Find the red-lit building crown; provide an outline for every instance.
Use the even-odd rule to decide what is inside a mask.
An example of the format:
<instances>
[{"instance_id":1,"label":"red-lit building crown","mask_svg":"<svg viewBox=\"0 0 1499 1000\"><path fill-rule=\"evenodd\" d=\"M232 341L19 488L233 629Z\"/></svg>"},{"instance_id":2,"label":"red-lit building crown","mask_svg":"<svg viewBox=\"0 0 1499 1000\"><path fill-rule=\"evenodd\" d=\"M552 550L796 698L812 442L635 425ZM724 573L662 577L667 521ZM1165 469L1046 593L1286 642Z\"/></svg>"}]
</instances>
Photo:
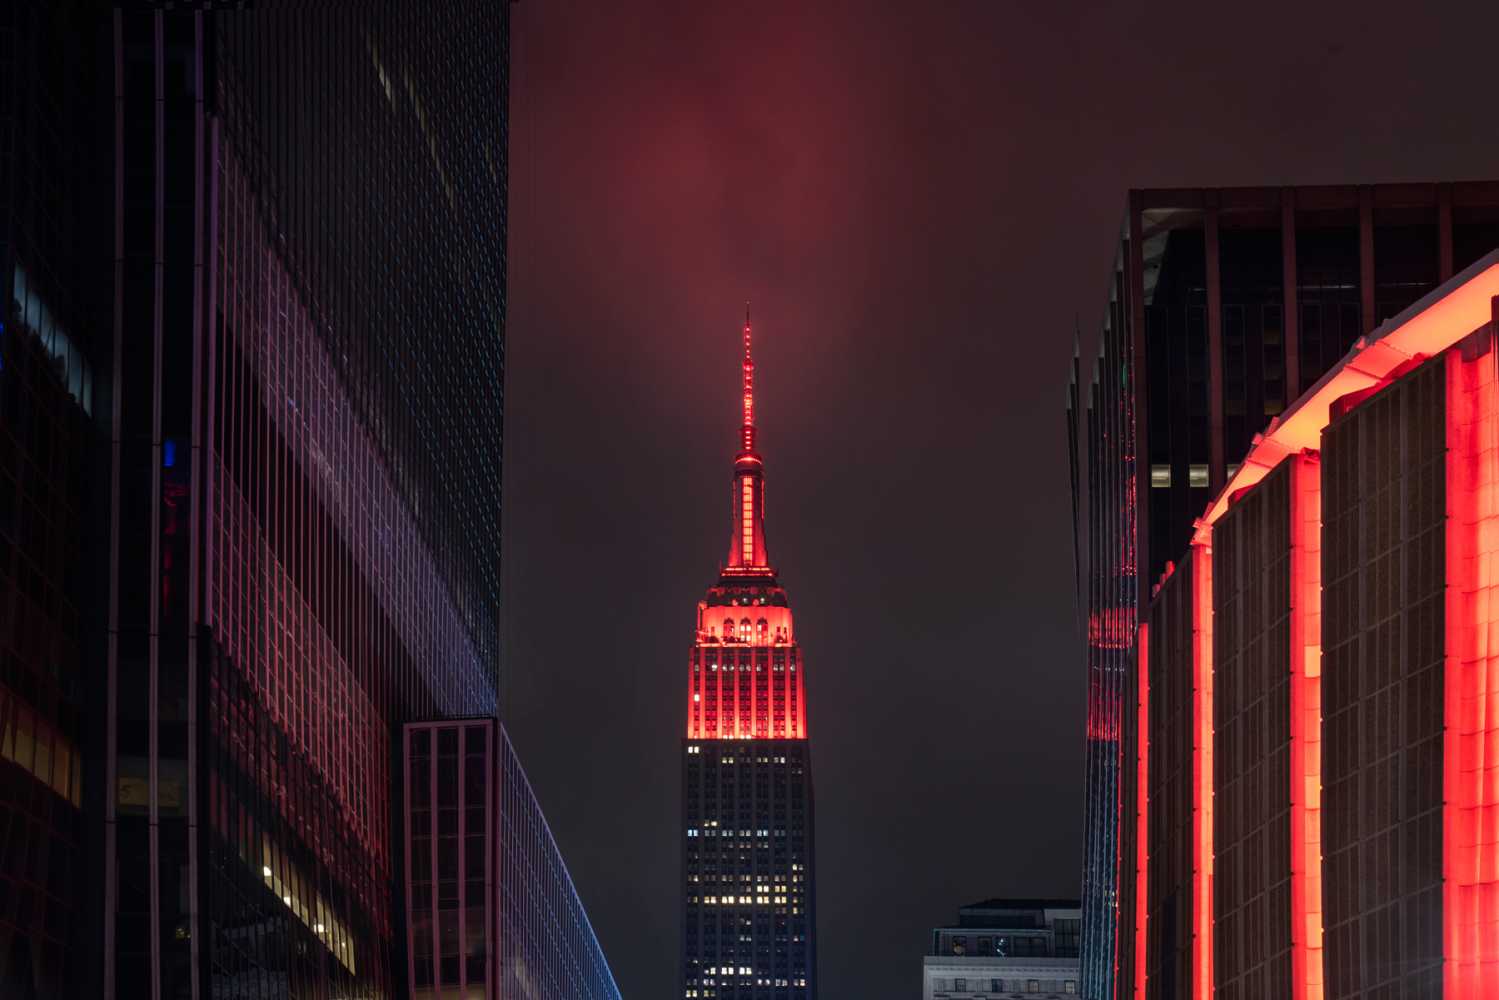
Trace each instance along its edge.
<instances>
[{"instance_id":1,"label":"red-lit building crown","mask_svg":"<svg viewBox=\"0 0 1499 1000\"><path fill-rule=\"evenodd\" d=\"M806 736L805 703L800 652L796 644L790 603L769 562L765 539L763 462L756 448L751 331L747 307L743 332L742 393L743 413L738 451L734 463L732 506L733 535L728 556L717 581L699 603L689 681L687 734L690 739L800 739Z\"/></svg>"}]
</instances>

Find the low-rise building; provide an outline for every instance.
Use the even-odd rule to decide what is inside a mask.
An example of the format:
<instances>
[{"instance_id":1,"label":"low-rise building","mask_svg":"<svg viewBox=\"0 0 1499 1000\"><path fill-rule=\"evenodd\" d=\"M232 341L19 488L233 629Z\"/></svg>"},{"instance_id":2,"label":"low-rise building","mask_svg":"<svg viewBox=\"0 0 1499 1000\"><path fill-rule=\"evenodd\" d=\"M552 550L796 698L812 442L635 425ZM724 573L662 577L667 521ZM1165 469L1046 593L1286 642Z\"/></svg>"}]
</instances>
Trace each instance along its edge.
<instances>
[{"instance_id":1,"label":"low-rise building","mask_svg":"<svg viewBox=\"0 0 1499 1000\"><path fill-rule=\"evenodd\" d=\"M1080 902L1073 900L1023 899L992 899L959 908L957 924L934 928L928 953L923 960L923 1000L1027 997L1036 998L1076 996L1079 991L1079 945L1081 921Z\"/></svg>"}]
</instances>

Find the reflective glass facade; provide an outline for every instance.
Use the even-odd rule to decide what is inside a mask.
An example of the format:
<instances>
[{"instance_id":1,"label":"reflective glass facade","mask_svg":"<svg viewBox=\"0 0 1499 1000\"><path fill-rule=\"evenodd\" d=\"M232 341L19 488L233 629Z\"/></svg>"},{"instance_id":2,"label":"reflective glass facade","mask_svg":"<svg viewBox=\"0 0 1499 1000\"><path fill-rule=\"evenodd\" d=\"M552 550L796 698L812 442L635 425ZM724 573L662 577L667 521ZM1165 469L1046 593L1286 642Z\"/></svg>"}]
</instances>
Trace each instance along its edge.
<instances>
[{"instance_id":1,"label":"reflective glass facade","mask_svg":"<svg viewBox=\"0 0 1499 1000\"><path fill-rule=\"evenodd\" d=\"M100 354L108 339L103 233L113 210L98 161L106 149L99 114L111 79L104 34L80 30L72 4L17 3L0 6L0 996L22 998L71 995L78 955L99 953L85 900L101 875L103 853L85 821L85 804L98 794L99 768L88 701L100 675L102 571L96 557L104 525L97 499L105 442Z\"/></svg>"},{"instance_id":2,"label":"reflective glass facade","mask_svg":"<svg viewBox=\"0 0 1499 1000\"><path fill-rule=\"evenodd\" d=\"M0 992L8 996L387 996L398 989L394 739L412 718L494 713L498 672L499 502L505 286L508 3L237 11L117 11L26 2L0 10L0 291L0 702Z\"/></svg>"},{"instance_id":3,"label":"reflective glass facade","mask_svg":"<svg viewBox=\"0 0 1499 1000\"><path fill-rule=\"evenodd\" d=\"M619 1000L620 994L529 783L503 728L492 718L409 724L403 734L403 851L406 987L414 1000L453 996L462 1000L526 1000L535 996L568 1000Z\"/></svg>"},{"instance_id":4,"label":"reflective glass facade","mask_svg":"<svg viewBox=\"0 0 1499 1000\"><path fill-rule=\"evenodd\" d=\"M1258 435L1367 333L1499 244L1499 184L1489 182L1296 188L1151 190L1131 192L1091 383L1085 390L1076 371L1069 397L1069 434L1081 454L1074 463L1075 544L1079 560L1079 600L1086 622L1089 697L1082 956L1085 996L1112 998L1117 964L1120 857L1119 821L1122 801L1120 727L1132 725L1138 698L1123 693L1139 654L1133 637L1151 586L1186 552L1195 521L1237 470Z\"/></svg>"},{"instance_id":5,"label":"reflective glass facade","mask_svg":"<svg viewBox=\"0 0 1499 1000\"><path fill-rule=\"evenodd\" d=\"M1130 657L1138 587L1134 532L1128 529L1136 520L1135 466L1136 415L1134 355L1137 347L1130 333L1126 257L1120 257L1085 415L1073 413L1086 437L1085 503L1073 502L1082 515L1077 525L1076 551L1083 554L1079 603L1084 613L1088 686L1086 748L1086 778L1082 917L1081 990L1085 995L1108 996L1113 972L1115 886L1114 865L1120 849L1116 816L1118 806L1122 685Z\"/></svg>"}]
</instances>

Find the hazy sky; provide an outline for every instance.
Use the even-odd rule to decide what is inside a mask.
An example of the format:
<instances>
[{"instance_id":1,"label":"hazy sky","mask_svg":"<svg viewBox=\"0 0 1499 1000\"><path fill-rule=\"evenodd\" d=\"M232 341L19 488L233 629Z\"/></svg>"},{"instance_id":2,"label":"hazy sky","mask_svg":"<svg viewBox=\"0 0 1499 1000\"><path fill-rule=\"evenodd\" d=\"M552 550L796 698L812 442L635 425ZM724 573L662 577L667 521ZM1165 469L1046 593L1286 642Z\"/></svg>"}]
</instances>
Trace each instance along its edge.
<instances>
[{"instance_id":1,"label":"hazy sky","mask_svg":"<svg viewBox=\"0 0 1499 1000\"><path fill-rule=\"evenodd\" d=\"M1388 21L1371 4L1060 4L1011 2L667 4L526 0L513 6L509 298L505 462L505 717L627 999L674 998L679 946L680 746L694 609L728 549L742 303L754 300L760 446L766 460L769 551L791 596L806 662L817 813L819 959L823 1000L915 997L928 931L966 902L999 895L1077 895L1081 851L1084 676L1074 609L1064 403L1074 324L1096 329L1128 187L1477 179L1499 175L1494 73L1499 4L1401 5Z\"/></svg>"}]
</instances>

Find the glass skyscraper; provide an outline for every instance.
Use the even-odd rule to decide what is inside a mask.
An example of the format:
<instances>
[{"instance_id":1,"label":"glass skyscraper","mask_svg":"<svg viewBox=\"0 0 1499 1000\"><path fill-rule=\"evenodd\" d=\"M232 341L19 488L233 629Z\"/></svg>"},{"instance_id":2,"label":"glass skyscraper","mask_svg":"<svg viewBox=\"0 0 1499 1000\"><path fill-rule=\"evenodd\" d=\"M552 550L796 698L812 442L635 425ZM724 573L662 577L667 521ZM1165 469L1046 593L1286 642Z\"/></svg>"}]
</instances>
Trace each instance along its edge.
<instances>
[{"instance_id":1,"label":"glass skyscraper","mask_svg":"<svg viewBox=\"0 0 1499 1000\"><path fill-rule=\"evenodd\" d=\"M9 997L377 997L398 993L404 919L397 886L400 727L415 719L494 715L499 666L500 497L505 317L509 3L285 6L253 11L116 11L24 1L0 9L0 629L0 994Z\"/></svg>"},{"instance_id":2,"label":"glass skyscraper","mask_svg":"<svg viewBox=\"0 0 1499 1000\"><path fill-rule=\"evenodd\" d=\"M402 827L406 850L398 862L404 874L405 985L412 1000L454 997L464 1000L524 1000L538 996L566 1000L620 1000L620 995L559 851L505 730L496 720L479 718L409 724L403 733Z\"/></svg>"}]
</instances>

